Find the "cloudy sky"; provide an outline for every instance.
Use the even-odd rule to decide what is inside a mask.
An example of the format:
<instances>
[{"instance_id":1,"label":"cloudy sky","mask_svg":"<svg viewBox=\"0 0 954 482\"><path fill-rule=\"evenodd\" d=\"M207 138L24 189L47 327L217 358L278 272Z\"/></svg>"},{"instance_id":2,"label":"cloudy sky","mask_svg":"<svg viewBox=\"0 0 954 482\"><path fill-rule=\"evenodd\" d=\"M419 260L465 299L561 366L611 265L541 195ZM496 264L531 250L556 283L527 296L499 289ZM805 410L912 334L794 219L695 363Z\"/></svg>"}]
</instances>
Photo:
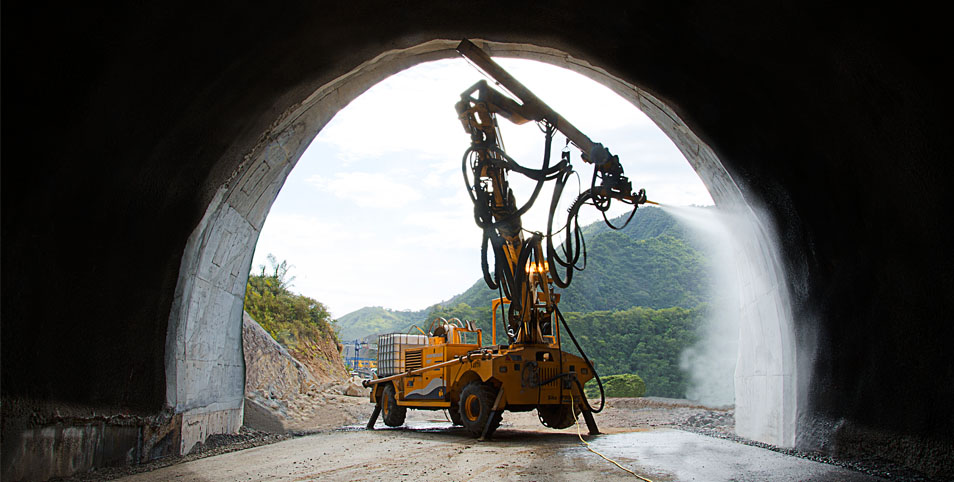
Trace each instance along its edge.
<instances>
[{"instance_id":1,"label":"cloudy sky","mask_svg":"<svg viewBox=\"0 0 954 482\"><path fill-rule=\"evenodd\" d=\"M397 309L420 309L466 290L480 275L480 231L474 224L471 205L461 175L461 157L470 142L453 110L461 92L484 77L461 58L421 64L380 82L345 108L320 132L289 177L270 212L256 248L252 271L259 271L269 253L292 264L293 290L325 303L336 318L364 306L381 306ZM496 60L542 99L591 138L617 154L635 188L645 187L651 200L672 205L712 205L711 199L698 177L669 139L639 110L600 84L573 72L537 62L513 59ZM535 124L516 126L500 119L506 151L523 166L538 167L542 161L543 135ZM525 228L544 231L550 195L545 189L524 219ZM515 174L510 179L518 201L526 200L533 186ZM593 172L574 149L572 159L581 179L587 182ZM598 212L590 206L581 211L581 224L599 220ZM552 160L556 163L565 140L559 133L554 137ZM563 193L567 206L579 192L573 179ZM617 208L612 214L621 214L626 208Z\"/></svg>"}]
</instances>

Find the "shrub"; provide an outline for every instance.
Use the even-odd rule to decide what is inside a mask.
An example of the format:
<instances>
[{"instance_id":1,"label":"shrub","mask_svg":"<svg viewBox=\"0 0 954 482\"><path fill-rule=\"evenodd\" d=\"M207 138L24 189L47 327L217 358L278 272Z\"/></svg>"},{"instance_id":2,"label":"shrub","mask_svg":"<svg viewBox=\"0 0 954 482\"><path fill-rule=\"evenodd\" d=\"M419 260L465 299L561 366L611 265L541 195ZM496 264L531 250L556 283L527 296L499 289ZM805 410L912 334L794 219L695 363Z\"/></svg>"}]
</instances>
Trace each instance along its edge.
<instances>
[{"instance_id":1,"label":"shrub","mask_svg":"<svg viewBox=\"0 0 954 482\"><path fill-rule=\"evenodd\" d=\"M635 374L618 374L601 378L606 397L641 397L645 395L646 391L646 386L642 378ZM595 379L587 383L585 390L586 395L591 398L599 397L599 389Z\"/></svg>"}]
</instances>

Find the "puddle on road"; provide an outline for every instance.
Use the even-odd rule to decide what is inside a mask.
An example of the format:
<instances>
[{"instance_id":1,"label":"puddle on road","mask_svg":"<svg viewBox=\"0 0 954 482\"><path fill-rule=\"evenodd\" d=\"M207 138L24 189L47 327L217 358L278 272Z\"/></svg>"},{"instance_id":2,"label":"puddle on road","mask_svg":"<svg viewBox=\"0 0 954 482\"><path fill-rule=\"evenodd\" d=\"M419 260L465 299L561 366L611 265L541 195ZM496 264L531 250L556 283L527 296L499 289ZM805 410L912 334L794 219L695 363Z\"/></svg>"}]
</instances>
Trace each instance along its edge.
<instances>
[{"instance_id":1,"label":"puddle on road","mask_svg":"<svg viewBox=\"0 0 954 482\"><path fill-rule=\"evenodd\" d=\"M647 432L620 433L602 436L590 441L591 447L595 450L628 466L679 480L705 480L714 482L744 480L791 482L806 480L872 481L881 479L838 467L731 441L678 430L663 429Z\"/></svg>"},{"instance_id":2,"label":"puddle on road","mask_svg":"<svg viewBox=\"0 0 954 482\"><path fill-rule=\"evenodd\" d=\"M404 425L397 427L389 427L380 422L374 426L374 430L389 431L409 431L426 433L431 432L451 432L464 431L459 427L455 427L451 422L434 420L428 421L407 421ZM355 424L338 428L336 431L351 431L366 430L366 424Z\"/></svg>"}]
</instances>

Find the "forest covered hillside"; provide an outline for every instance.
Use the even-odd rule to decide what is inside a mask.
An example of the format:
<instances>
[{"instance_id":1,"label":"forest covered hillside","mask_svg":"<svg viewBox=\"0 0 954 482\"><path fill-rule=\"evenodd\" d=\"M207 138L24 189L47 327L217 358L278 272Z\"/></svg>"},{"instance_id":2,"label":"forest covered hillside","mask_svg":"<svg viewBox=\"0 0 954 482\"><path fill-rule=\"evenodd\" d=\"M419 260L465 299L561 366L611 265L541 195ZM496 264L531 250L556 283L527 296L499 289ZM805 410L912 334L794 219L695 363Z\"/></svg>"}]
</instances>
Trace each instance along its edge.
<instances>
[{"instance_id":1,"label":"forest covered hillside","mask_svg":"<svg viewBox=\"0 0 954 482\"><path fill-rule=\"evenodd\" d=\"M571 285L565 289L556 289L562 295L560 307L563 312L579 311L624 310L636 306L655 308L683 307L690 308L709 302L710 264L699 242L672 217L659 208L645 207L638 210L629 224L619 231L613 231L602 220L584 227L587 255L586 269L575 274ZM489 307L491 300L498 297L497 291L488 289L483 280L479 279L466 291L450 299L428 308L427 312L436 312L455 307L462 303L474 308ZM626 215L612 220L613 225L623 225Z\"/></svg>"},{"instance_id":2,"label":"forest covered hillside","mask_svg":"<svg viewBox=\"0 0 954 482\"><path fill-rule=\"evenodd\" d=\"M587 312L605 310L625 310L637 306L659 309L673 307L692 308L709 302L710 264L699 242L672 217L659 208L643 207L637 211L632 221L623 229L614 232L602 221L584 227L587 250L587 268L576 274L570 288L557 290L562 296L560 307L563 312ZM490 301L499 296L497 291L488 289L483 280L479 279L463 293L419 311L400 311L379 307L366 307L338 318L339 337L345 341L379 333L406 331L412 324L423 324L435 316L449 314L455 310L470 314L469 318L490 323ZM626 218L621 217L611 220L616 225L622 225Z\"/></svg>"},{"instance_id":3,"label":"forest covered hillside","mask_svg":"<svg viewBox=\"0 0 954 482\"><path fill-rule=\"evenodd\" d=\"M404 331L413 324L420 324L427 314L429 310L411 311L402 311L379 307L364 307L340 317L337 321L339 340L348 341L364 338L369 335L399 331Z\"/></svg>"}]
</instances>

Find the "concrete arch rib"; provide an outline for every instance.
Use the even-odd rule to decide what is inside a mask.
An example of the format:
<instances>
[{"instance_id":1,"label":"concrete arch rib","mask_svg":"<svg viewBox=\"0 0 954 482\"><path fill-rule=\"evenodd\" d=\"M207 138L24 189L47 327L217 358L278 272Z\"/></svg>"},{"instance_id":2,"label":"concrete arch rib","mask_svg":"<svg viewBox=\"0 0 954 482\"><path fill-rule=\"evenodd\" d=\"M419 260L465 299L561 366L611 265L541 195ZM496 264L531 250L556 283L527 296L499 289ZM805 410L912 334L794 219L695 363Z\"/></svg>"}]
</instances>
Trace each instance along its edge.
<instances>
[{"instance_id":1,"label":"concrete arch rib","mask_svg":"<svg viewBox=\"0 0 954 482\"><path fill-rule=\"evenodd\" d=\"M374 84L395 73L422 62L455 57L458 40L436 39L409 48L386 51L321 87L277 119L218 190L201 221L191 235L184 250L167 332L166 356L167 404L182 416L180 453L186 453L209 434L235 431L241 426L244 391L244 367L241 342L242 311L245 287L254 249L266 216L288 174L319 131L341 109ZM670 137L698 173L720 208L742 213L750 229L739 231L738 254L745 261L739 275L746 282L741 301L743 321L740 345L750 348L740 350L736 379L737 429L741 435L782 446L793 446L796 411L795 351L788 296L770 225L763 224L715 154L666 105L648 93L588 63L555 49L533 45L474 41L495 55L532 59L573 70L607 86L642 110Z\"/></svg>"}]
</instances>

